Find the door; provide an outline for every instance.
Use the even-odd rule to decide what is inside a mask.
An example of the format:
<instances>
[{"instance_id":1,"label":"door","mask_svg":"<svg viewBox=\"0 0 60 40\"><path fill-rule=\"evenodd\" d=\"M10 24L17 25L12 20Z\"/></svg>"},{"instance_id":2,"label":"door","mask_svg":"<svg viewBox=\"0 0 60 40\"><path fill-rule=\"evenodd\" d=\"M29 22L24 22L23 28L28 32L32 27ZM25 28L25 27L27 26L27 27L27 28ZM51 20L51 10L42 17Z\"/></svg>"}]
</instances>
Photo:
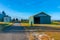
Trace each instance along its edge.
<instances>
[{"instance_id":1,"label":"door","mask_svg":"<svg viewBox=\"0 0 60 40\"><path fill-rule=\"evenodd\" d=\"M34 17L34 24L40 24L40 17Z\"/></svg>"}]
</instances>

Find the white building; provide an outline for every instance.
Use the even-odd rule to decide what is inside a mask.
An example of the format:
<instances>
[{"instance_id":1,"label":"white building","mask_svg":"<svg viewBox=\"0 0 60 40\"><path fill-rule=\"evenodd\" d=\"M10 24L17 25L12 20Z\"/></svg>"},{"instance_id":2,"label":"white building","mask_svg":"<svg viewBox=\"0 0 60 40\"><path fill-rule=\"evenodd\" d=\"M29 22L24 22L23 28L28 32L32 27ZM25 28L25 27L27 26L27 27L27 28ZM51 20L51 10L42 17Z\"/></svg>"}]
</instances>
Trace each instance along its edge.
<instances>
[{"instance_id":1,"label":"white building","mask_svg":"<svg viewBox=\"0 0 60 40\"><path fill-rule=\"evenodd\" d=\"M6 14L3 10L1 13L0 11L0 22L11 22L11 17L7 15Z\"/></svg>"},{"instance_id":2,"label":"white building","mask_svg":"<svg viewBox=\"0 0 60 40\"><path fill-rule=\"evenodd\" d=\"M4 18L4 22L11 22L11 17L9 16L5 16Z\"/></svg>"}]
</instances>

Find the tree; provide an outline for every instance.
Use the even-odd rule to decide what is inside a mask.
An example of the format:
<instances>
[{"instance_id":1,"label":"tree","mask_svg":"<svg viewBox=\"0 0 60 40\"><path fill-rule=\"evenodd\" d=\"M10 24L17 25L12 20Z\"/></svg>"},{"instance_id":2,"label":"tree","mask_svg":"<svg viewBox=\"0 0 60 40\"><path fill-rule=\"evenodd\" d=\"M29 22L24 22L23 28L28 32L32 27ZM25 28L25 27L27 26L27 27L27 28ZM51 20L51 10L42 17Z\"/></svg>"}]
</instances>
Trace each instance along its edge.
<instances>
[{"instance_id":1,"label":"tree","mask_svg":"<svg viewBox=\"0 0 60 40\"><path fill-rule=\"evenodd\" d=\"M16 18L16 21L18 21L18 18Z\"/></svg>"},{"instance_id":2,"label":"tree","mask_svg":"<svg viewBox=\"0 0 60 40\"><path fill-rule=\"evenodd\" d=\"M12 22L15 22L15 18L14 19L13 17Z\"/></svg>"},{"instance_id":3,"label":"tree","mask_svg":"<svg viewBox=\"0 0 60 40\"><path fill-rule=\"evenodd\" d=\"M6 15L5 11L2 11L2 13L5 17Z\"/></svg>"},{"instance_id":4,"label":"tree","mask_svg":"<svg viewBox=\"0 0 60 40\"><path fill-rule=\"evenodd\" d=\"M28 23L30 21L27 19L21 19L21 23Z\"/></svg>"}]
</instances>

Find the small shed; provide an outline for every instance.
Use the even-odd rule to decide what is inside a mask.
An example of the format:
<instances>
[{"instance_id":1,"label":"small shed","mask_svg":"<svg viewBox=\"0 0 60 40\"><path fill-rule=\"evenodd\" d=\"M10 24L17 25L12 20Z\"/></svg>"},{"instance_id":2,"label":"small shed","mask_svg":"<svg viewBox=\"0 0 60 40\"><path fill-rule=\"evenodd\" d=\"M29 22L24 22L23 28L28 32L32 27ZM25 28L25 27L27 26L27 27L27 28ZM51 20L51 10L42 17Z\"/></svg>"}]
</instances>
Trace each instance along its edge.
<instances>
[{"instance_id":1,"label":"small shed","mask_svg":"<svg viewBox=\"0 0 60 40\"><path fill-rule=\"evenodd\" d=\"M51 22L51 16L43 12L42 12L40 13L39 13L30 17L29 20L29 24L50 24Z\"/></svg>"}]
</instances>

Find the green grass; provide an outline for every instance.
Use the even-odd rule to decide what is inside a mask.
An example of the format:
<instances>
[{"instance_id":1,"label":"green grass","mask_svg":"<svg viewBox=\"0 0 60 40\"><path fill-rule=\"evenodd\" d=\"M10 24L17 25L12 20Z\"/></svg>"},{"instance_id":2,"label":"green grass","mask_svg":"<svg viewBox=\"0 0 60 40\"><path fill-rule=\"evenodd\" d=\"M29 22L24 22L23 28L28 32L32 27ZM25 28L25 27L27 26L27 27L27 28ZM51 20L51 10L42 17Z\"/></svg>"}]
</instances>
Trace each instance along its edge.
<instances>
[{"instance_id":1,"label":"green grass","mask_svg":"<svg viewBox=\"0 0 60 40\"><path fill-rule=\"evenodd\" d=\"M60 22L53 22L50 24L56 25L60 25Z\"/></svg>"},{"instance_id":2,"label":"green grass","mask_svg":"<svg viewBox=\"0 0 60 40\"><path fill-rule=\"evenodd\" d=\"M0 26L0 32L6 28L7 27L11 26L12 24L13 23L8 23L4 22L2 23L1 21Z\"/></svg>"}]
</instances>

